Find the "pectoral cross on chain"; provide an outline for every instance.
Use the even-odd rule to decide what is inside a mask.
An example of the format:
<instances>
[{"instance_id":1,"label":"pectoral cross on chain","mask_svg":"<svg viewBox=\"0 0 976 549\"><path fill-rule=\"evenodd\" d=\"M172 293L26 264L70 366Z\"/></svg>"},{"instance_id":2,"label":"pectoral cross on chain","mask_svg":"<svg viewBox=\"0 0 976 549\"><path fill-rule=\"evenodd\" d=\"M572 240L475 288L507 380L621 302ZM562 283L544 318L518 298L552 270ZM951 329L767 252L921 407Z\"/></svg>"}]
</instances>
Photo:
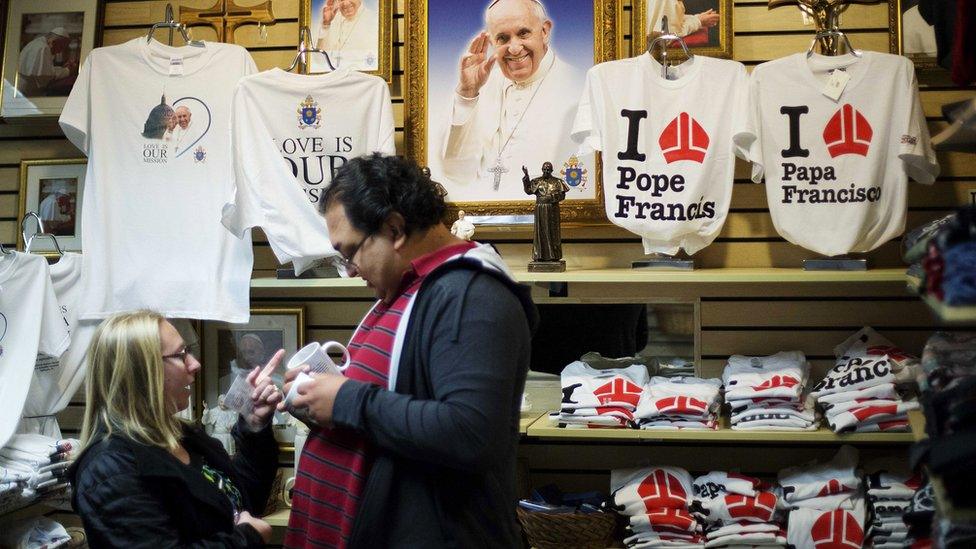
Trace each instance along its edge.
<instances>
[{"instance_id":1,"label":"pectoral cross on chain","mask_svg":"<svg viewBox=\"0 0 976 549\"><path fill-rule=\"evenodd\" d=\"M500 187L501 178L503 174L508 172L509 170L504 167L501 162L501 158L498 158L495 165L487 171L494 173L493 186L495 191L498 191Z\"/></svg>"}]
</instances>

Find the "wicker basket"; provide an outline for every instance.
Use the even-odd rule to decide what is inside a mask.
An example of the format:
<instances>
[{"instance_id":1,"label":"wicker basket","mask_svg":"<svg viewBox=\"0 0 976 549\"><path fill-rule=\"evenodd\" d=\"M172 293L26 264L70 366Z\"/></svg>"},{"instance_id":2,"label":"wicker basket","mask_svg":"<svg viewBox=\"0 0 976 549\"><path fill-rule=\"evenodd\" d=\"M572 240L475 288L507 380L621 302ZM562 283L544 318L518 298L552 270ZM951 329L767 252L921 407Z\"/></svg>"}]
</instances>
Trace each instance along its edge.
<instances>
[{"instance_id":1,"label":"wicker basket","mask_svg":"<svg viewBox=\"0 0 976 549\"><path fill-rule=\"evenodd\" d=\"M527 511L519 507L516 513L531 546L538 549L604 549L611 544L616 522L615 516L609 513L573 514L558 514Z\"/></svg>"}]
</instances>

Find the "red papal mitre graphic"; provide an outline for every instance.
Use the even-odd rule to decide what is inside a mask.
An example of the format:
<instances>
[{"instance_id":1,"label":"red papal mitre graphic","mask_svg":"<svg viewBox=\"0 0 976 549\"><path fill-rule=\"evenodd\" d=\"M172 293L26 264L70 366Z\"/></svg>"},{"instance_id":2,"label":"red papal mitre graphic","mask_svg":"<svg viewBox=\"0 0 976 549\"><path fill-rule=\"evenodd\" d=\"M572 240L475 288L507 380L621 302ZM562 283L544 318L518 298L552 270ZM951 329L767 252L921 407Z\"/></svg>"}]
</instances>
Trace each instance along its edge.
<instances>
[{"instance_id":1,"label":"red papal mitre graphic","mask_svg":"<svg viewBox=\"0 0 976 549\"><path fill-rule=\"evenodd\" d=\"M862 114L849 104L844 104L830 119L824 129L823 138L831 158L846 154L867 155L873 132L871 126Z\"/></svg>"},{"instance_id":2,"label":"red papal mitre graphic","mask_svg":"<svg viewBox=\"0 0 976 549\"><path fill-rule=\"evenodd\" d=\"M838 494L853 490L853 488L848 487L836 479L830 479L818 493L818 497L821 497Z\"/></svg>"},{"instance_id":3,"label":"red papal mitre graphic","mask_svg":"<svg viewBox=\"0 0 976 549\"><path fill-rule=\"evenodd\" d=\"M654 403L659 413L680 414L702 414L707 410L708 405L705 401L692 397L676 396L659 399Z\"/></svg>"},{"instance_id":4,"label":"red papal mitre graphic","mask_svg":"<svg viewBox=\"0 0 976 549\"><path fill-rule=\"evenodd\" d=\"M643 499L647 511L664 508L673 509L684 509L688 506L687 495L678 478L669 472L659 469L655 469L652 474L648 475L637 488L638 495Z\"/></svg>"},{"instance_id":5,"label":"red papal mitre graphic","mask_svg":"<svg viewBox=\"0 0 976 549\"><path fill-rule=\"evenodd\" d=\"M609 382L599 387L593 391L594 395L601 404L620 403L626 403L637 406L642 390L640 386L620 377L616 377Z\"/></svg>"},{"instance_id":6,"label":"red papal mitre graphic","mask_svg":"<svg viewBox=\"0 0 976 549\"><path fill-rule=\"evenodd\" d=\"M777 502L777 498L772 492L759 492L756 497L733 494L728 495L724 498L728 511L730 517L737 518L749 518L756 519L762 522L768 522L772 521L776 508Z\"/></svg>"},{"instance_id":7,"label":"red papal mitre graphic","mask_svg":"<svg viewBox=\"0 0 976 549\"><path fill-rule=\"evenodd\" d=\"M666 162L670 164L677 161L686 160L702 163L704 159L710 142L708 134L697 121L686 112L682 112L666 126L659 138L659 144Z\"/></svg>"},{"instance_id":8,"label":"red papal mitre graphic","mask_svg":"<svg viewBox=\"0 0 976 549\"><path fill-rule=\"evenodd\" d=\"M758 391L780 387L785 387L790 388L799 384L799 381L795 378L791 376L779 375L773 375L771 378L756 386L752 387L753 391Z\"/></svg>"},{"instance_id":9,"label":"red papal mitre graphic","mask_svg":"<svg viewBox=\"0 0 976 549\"><path fill-rule=\"evenodd\" d=\"M864 533L862 528L855 517L847 511L840 509L823 513L814 523L811 529L811 538L816 549L860 549L864 540Z\"/></svg>"}]
</instances>

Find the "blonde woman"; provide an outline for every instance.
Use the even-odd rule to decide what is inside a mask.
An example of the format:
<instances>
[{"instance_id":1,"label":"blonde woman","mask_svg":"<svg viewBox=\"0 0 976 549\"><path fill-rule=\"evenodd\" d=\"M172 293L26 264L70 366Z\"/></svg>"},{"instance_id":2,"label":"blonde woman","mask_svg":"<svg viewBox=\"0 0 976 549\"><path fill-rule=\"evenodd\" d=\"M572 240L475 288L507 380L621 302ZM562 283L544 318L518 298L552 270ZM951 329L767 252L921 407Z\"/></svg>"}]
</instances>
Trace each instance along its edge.
<instances>
[{"instance_id":1,"label":"blonde woman","mask_svg":"<svg viewBox=\"0 0 976 549\"><path fill-rule=\"evenodd\" d=\"M232 432L239 452L231 459L220 444L201 429L174 417L188 406L191 387L201 366L189 351L176 329L157 312L138 311L112 315L99 327L89 347L85 413L82 434L83 451L69 473L73 488L73 508L82 518L90 547L263 547L270 537L270 525L253 515L263 510L276 470L278 449L269 424L276 404L282 396L269 379L261 379L262 370L256 367L247 377L252 386L253 413L240 419ZM267 366L279 364L284 351L277 352Z\"/></svg>"}]
</instances>

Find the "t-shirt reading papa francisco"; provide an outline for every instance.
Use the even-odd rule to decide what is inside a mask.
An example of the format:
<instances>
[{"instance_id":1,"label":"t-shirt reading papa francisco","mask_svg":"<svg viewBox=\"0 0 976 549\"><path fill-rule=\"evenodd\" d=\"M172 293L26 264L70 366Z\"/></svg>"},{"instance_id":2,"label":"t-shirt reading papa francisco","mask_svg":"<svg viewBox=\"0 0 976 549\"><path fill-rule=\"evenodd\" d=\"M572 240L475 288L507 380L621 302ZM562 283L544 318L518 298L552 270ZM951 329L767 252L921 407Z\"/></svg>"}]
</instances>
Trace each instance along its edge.
<instances>
[{"instance_id":1,"label":"t-shirt reading papa francisco","mask_svg":"<svg viewBox=\"0 0 976 549\"><path fill-rule=\"evenodd\" d=\"M234 97L232 131L236 190L232 203L224 207L223 223L233 233L241 235L250 227L262 227L276 256L281 262L292 261L300 273L313 259L334 255L323 217L316 212L321 197L337 169L350 159L374 152L395 155L393 115L389 89L383 78L342 69L322 75L296 75L276 68L241 79Z\"/></svg>"},{"instance_id":2,"label":"t-shirt reading papa francisco","mask_svg":"<svg viewBox=\"0 0 976 549\"><path fill-rule=\"evenodd\" d=\"M221 209L233 196L230 154L230 111L233 92L240 78L257 70L248 52L240 46L207 42L204 47L171 47L141 37L122 44L93 50L83 65L59 120L68 138L88 156L82 225L85 254L82 280L83 290L78 308L80 320L102 318L119 311L141 308L154 309L170 317L246 322L249 316L249 279L253 261L250 238L238 239L221 225Z\"/></svg>"},{"instance_id":3,"label":"t-shirt reading papa francisco","mask_svg":"<svg viewBox=\"0 0 976 549\"><path fill-rule=\"evenodd\" d=\"M858 57L851 54L833 57L797 54L759 65L753 70L751 84L751 111L760 141L748 154L753 162L753 180L757 182L765 175L768 203L776 231L790 242L826 256L871 251L904 231L906 216L907 177L928 185L940 173L919 99L913 64L906 57L865 51ZM822 93L834 70L843 70L849 78L837 102Z\"/></svg>"},{"instance_id":4,"label":"t-shirt reading papa francisco","mask_svg":"<svg viewBox=\"0 0 976 549\"><path fill-rule=\"evenodd\" d=\"M720 231L728 212L732 190L735 154L743 157L754 139L748 125L748 76L742 63L697 56L672 69L675 79L664 79L660 64L648 54L632 58L602 63L589 70L573 129L573 138L586 147L602 151L604 189L607 215L612 222L642 237L645 252L674 255L681 247L690 255L710 244Z\"/></svg>"}]
</instances>

